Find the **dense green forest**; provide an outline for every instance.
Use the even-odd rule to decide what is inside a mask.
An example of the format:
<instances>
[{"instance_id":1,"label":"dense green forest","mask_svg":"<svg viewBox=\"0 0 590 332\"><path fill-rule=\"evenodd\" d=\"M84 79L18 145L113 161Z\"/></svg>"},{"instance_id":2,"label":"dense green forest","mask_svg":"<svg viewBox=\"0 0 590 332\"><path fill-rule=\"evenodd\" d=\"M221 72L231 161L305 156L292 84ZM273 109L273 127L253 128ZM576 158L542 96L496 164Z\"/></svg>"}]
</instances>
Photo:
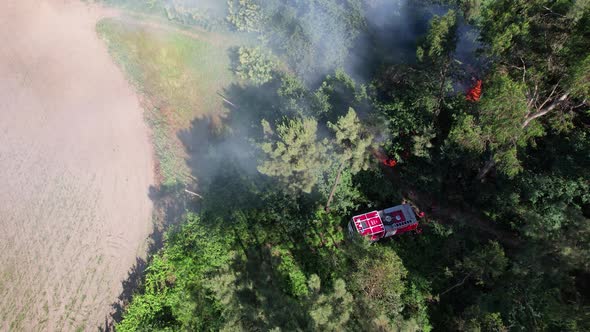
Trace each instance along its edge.
<instances>
[{"instance_id":1,"label":"dense green forest","mask_svg":"<svg viewBox=\"0 0 590 332\"><path fill-rule=\"evenodd\" d=\"M220 91L228 114L212 124L205 118L195 118L189 130L178 134L187 147L187 164L202 199L188 200L172 218L181 218L165 235L163 247L151 257L144 278L116 327L117 331L345 331L590 331L590 82L590 0L451 0L447 1L313 0L147 1L110 1L201 30L228 33L247 41L227 53L236 81ZM346 226L353 215L397 205L406 200L427 215L420 222L420 232L403 234L371 244L363 238L349 236ZM376 153L396 161L394 168L381 163Z\"/></svg>"}]
</instances>

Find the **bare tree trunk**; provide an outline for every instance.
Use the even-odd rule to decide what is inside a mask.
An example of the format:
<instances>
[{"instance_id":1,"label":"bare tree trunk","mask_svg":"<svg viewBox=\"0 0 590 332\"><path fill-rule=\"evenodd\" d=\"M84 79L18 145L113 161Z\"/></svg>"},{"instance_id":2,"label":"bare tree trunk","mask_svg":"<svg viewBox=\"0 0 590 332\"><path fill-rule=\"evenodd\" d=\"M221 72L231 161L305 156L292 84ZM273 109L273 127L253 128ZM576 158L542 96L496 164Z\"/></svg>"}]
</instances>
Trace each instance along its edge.
<instances>
[{"instance_id":1,"label":"bare tree trunk","mask_svg":"<svg viewBox=\"0 0 590 332\"><path fill-rule=\"evenodd\" d=\"M203 197L201 195L191 191L187 189L183 190L187 193L191 195L202 199Z\"/></svg>"},{"instance_id":2,"label":"bare tree trunk","mask_svg":"<svg viewBox=\"0 0 590 332\"><path fill-rule=\"evenodd\" d=\"M437 118L441 111L441 107L444 97L444 89L446 82L447 72L450 65L450 64L448 61L443 68L440 74L440 78L441 82L439 88L439 90L437 102L437 106L435 111L435 115Z\"/></svg>"},{"instance_id":3,"label":"bare tree trunk","mask_svg":"<svg viewBox=\"0 0 590 332\"><path fill-rule=\"evenodd\" d=\"M458 287L464 284L468 278L472 275L472 272L471 272L465 276L462 280L462 281L458 283L451 287L439 294L439 296L441 296L449 292L457 287Z\"/></svg>"},{"instance_id":4,"label":"bare tree trunk","mask_svg":"<svg viewBox=\"0 0 590 332\"><path fill-rule=\"evenodd\" d=\"M521 127L521 128L525 128L529 125L531 121L535 119L545 115L555 109L560 104L567 99L569 94L568 93L564 93L563 95L548 106L534 113L527 116Z\"/></svg>"},{"instance_id":5,"label":"bare tree trunk","mask_svg":"<svg viewBox=\"0 0 590 332\"><path fill-rule=\"evenodd\" d=\"M481 181L483 181L486 176L489 172L495 165L496 163L492 156L491 155L489 159L484 166L480 171L478 174L477 179Z\"/></svg>"},{"instance_id":6,"label":"bare tree trunk","mask_svg":"<svg viewBox=\"0 0 590 332\"><path fill-rule=\"evenodd\" d=\"M239 107L230 101L222 94L218 92L216 93L221 97L223 101L235 108L238 109Z\"/></svg>"},{"instance_id":7,"label":"bare tree trunk","mask_svg":"<svg viewBox=\"0 0 590 332\"><path fill-rule=\"evenodd\" d=\"M339 167L337 175L325 207L325 211L328 212L330 211L330 205L333 199L335 192L340 181L342 172L344 168L345 162L342 162Z\"/></svg>"}]
</instances>

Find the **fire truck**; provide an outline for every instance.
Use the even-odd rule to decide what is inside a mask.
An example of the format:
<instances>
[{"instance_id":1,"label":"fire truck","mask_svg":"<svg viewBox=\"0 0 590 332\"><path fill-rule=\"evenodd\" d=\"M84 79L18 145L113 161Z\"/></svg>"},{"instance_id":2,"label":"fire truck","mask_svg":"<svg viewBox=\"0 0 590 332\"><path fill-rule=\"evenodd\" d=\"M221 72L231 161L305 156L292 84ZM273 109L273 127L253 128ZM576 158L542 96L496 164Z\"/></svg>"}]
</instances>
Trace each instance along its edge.
<instances>
[{"instance_id":1,"label":"fire truck","mask_svg":"<svg viewBox=\"0 0 590 332\"><path fill-rule=\"evenodd\" d=\"M403 204L397 206L378 211L374 211L355 216L351 220L348 225L349 233L353 236L357 234L368 239L373 243L383 238L386 238L403 233L416 230L418 227L418 220L414 211L409 204Z\"/></svg>"}]
</instances>

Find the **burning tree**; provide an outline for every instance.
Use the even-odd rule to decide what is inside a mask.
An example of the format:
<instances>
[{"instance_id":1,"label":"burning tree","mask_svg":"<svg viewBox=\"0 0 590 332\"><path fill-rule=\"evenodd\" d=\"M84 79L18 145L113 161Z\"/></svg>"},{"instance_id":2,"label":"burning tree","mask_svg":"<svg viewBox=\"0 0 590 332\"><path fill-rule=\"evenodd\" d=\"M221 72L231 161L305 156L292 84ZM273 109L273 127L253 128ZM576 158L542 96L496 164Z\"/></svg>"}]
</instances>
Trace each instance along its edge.
<instances>
[{"instance_id":1,"label":"burning tree","mask_svg":"<svg viewBox=\"0 0 590 332\"><path fill-rule=\"evenodd\" d=\"M475 85L469 89L466 95L466 100L474 102L476 102L480 100L482 92L482 80L477 80Z\"/></svg>"},{"instance_id":2,"label":"burning tree","mask_svg":"<svg viewBox=\"0 0 590 332\"><path fill-rule=\"evenodd\" d=\"M590 58L588 52L590 31L587 16L581 5L551 5L545 1L516 1L503 0L490 2L475 20L479 26L486 53L494 61L486 82L486 91L474 116L462 114L451 132L450 138L474 151L487 153L489 157L479 172L478 177L482 181L495 166L501 173L512 176L521 171L518 153L530 143L533 138L543 135L546 129L561 130L571 127L572 119L587 109L590 96ZM551 118L558 121L541 121L546 118Z\"/></svg>"}]
</instances>

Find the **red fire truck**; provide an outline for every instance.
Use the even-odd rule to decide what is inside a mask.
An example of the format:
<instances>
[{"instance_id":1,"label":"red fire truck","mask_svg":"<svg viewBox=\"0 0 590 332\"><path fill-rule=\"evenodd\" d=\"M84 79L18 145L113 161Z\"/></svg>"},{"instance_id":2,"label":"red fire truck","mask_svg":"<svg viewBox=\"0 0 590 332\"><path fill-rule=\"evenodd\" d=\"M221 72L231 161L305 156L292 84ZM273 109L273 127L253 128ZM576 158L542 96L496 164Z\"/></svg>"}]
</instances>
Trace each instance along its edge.
<instances>
[{"instance_id":1,"label":"red fire truck","mask_svg":"<svg viewBox=\"0 0 590 332\"><path fill-rule=\"evenodd\" d=\"M359 215L353 217L348 226L349 231L351 235L358 234L369 239L370 241L374 242L380 239L415 230L418 228L418 221L412 207L408 204L404 204L378 211L374 211Z\"/></svg>"}]
</instances>

